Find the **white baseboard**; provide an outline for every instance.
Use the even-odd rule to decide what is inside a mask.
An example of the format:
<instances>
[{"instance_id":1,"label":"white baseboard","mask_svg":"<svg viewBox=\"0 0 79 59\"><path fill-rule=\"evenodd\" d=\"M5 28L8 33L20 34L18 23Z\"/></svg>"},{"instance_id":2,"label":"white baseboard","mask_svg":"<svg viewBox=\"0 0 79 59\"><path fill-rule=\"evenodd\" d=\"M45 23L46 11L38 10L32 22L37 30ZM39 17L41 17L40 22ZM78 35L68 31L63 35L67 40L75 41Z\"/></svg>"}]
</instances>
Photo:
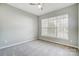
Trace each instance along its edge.
<instances>
[{"instance_id":1,"label":"white baseboard","mask_svg":"<svg viewBox=\"0 0 79 59\"><path fill-rule=\"evenodd\" d=\"M12 44L1 47L0 46L0 50L6 48L8 48L14 46L25 43L32 41L33 40L27 40L29 41L24 41Z\"/></svg>"},{"instance_id":2,"label":"white baseboard","mask_svg":"<svg viewBox=\"0 0 79 59\"><path fill-rule=\"evenodd\" d=\"M74 45L66 44L64 44L64 43L52 40L41 38L39 39L42 40L55 43L67 46L78 49L79 47Z\"/></svg>"}]
</instances>

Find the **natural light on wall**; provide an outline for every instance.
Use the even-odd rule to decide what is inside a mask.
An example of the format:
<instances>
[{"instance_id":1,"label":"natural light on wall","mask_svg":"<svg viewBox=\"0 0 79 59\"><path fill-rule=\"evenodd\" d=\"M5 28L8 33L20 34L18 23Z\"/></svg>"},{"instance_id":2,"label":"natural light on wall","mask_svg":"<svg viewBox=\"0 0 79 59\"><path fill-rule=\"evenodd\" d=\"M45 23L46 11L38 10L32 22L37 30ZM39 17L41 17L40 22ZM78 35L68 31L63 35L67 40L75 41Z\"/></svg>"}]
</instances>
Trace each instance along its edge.
<instances>
[{"instance_id":1,"label":"natural light on wall","mask_svg":"<svg viewBox=\"0 0 79 59\"><path fill-rule=\"evenodd\" d=\"M52 37L63 39L68 40L68 14L64 14L64 15L55 16L50 18L44 19L41 20L41 36Z\"/></svg>"}]
</instances>

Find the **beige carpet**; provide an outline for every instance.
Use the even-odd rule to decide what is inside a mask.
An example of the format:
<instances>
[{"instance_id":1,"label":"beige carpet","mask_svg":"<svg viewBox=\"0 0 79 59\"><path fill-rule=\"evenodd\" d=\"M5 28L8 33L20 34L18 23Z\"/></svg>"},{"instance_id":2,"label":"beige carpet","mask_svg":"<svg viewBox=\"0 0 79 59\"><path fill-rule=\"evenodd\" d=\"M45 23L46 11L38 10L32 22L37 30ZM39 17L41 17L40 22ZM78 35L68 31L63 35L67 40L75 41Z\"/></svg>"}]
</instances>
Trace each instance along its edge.
<instances>
[{"instance_id":1,"label":"beige carpet","mask_svg":"<svg viewBox=\"0 0 79 59\"><path fill-rule=\"evenodd\" d=\"M44 41L40 40L33 40L35 41L31 41L27 43L22 44L8 48L0 50L0 55L3 56L73 56L77 55L77 50L74 48L67 47L62 45L57 44Z\"/></svg>"}]
</instances>

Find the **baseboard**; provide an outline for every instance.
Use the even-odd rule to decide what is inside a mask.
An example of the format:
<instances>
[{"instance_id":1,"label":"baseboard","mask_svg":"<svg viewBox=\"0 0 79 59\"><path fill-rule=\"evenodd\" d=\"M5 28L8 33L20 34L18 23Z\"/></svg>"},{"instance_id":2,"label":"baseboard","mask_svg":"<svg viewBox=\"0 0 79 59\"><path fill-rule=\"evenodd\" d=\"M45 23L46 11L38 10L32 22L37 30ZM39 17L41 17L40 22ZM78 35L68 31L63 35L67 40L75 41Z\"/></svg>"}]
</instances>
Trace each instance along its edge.
<instances>
[{"instance_id":1,"label":"baseboard","mask_svg":"<svg viewBox=\"0 0 79 59\"><path fill-rule=\"evenodd\" d=\"M29 41L24 41L12 44L1 47L0 46L0 50L3 49L11 47L18 45L25 43L32 41L33 40L27 40Z\"/></svg>"},{"instance_id":2,"label":"baseboard","mask_svg":"<svg viewBox=\"0 0 79 59\"><path fill-rule=\"evenodd\" d=\"M16 43L9 45L5 45L7 46L0 47L0 50L3 49L7 48L18 45L25 43L32 41L33 40L28 40L30 41L25 41ZM52 42L55 43L67 46L69 46L68 45L56 42ZM70 46L68 47L72 47L75 48L79 50L79 47L75 46ZM48 40L38 39L41 40L46 41ZM48 42L50 42L49 40Z\"/></svg>"},{"instance_id":3,"label":"baseboard","mask_svg":"<svg viewBox=\"0 0 79 59\"><path fill-rule=\"evenodd\" d=\"M73 45L69 45L58 42L50 41L50 40L38 39L41 40L46 41L58 44L70 47L74 48L79 49L79 47Z\"/></svg>"}]
</instances>

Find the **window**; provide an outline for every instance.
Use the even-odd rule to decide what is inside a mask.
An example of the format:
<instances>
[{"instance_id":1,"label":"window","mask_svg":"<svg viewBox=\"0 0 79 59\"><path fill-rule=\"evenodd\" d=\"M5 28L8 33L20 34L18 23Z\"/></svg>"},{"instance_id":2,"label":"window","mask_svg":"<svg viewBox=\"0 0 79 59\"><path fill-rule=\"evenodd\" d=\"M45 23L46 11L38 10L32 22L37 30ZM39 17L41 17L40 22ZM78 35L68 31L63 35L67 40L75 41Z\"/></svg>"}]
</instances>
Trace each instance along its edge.
<instances>
[{"instance_id":1,"label":"window","mask_svg":"<svg viewBox=\"0 0 79 59\"><path fill-rule=\"evenodd\" d=\"M62 15L50 18L46 19L42 19L41 22L42 27L41 25L42 28L41 29L41 35L43 36L54 37L64 39L68 39L68 16L69 15L66 14Z\"/></svg>"}]
</instances>

